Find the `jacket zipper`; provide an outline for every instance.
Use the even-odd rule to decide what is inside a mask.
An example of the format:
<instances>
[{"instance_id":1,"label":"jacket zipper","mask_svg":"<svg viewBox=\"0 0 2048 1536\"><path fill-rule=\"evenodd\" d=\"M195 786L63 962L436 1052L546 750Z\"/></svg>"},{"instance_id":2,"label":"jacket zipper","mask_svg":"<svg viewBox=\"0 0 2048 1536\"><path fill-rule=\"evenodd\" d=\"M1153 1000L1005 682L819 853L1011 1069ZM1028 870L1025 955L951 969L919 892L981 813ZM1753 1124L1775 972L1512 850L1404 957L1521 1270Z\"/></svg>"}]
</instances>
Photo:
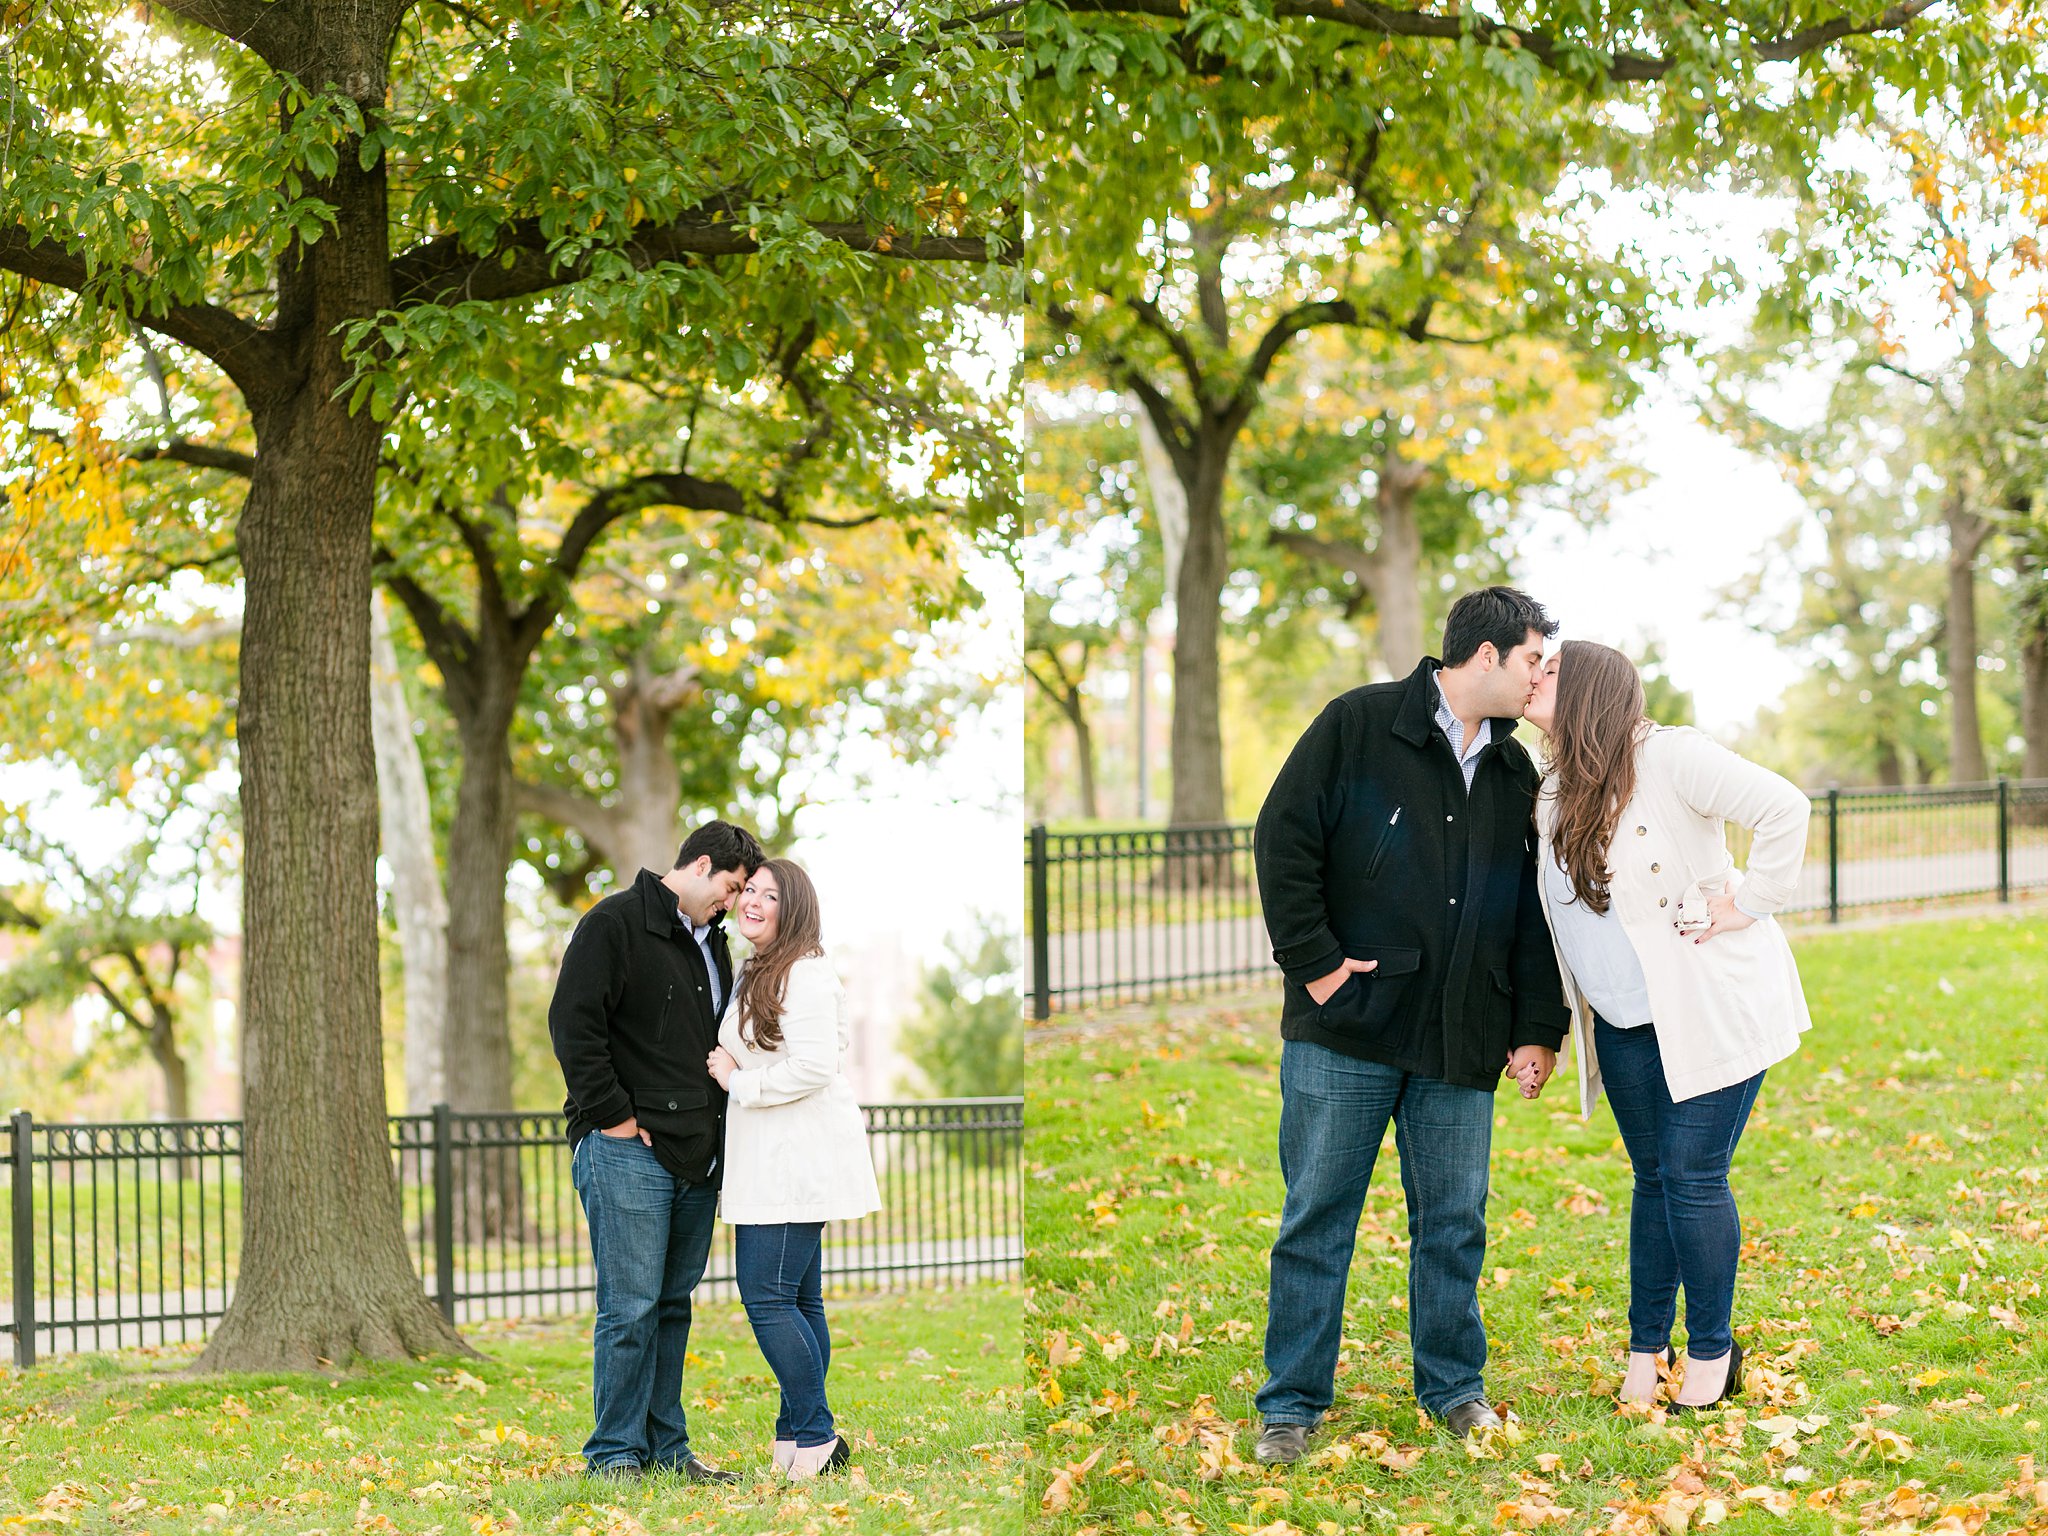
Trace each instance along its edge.
<instances>
[{"instance_id":1,"label":"jacket zipper","mask_svg":"<svg viewBox=\"0 0 2048 1536\"><path fill-rule=\"evenodd\" d=\"M1368 862L1365 872L1366 879L1375 878L1392 841L1397 824L1403 808L1397 805Z\"/></svg>"},{"instance_id":2,"label":"jacket zipper","mask_svg":"<svg viewBox=\"0 0 2048 1536\"><path fill-rule=\"evenodd\" d=\"M665 1043L669 1033L675 984L671 981L667 986L657 1037L658 1042Z\"/></svg>"}]
</instances>

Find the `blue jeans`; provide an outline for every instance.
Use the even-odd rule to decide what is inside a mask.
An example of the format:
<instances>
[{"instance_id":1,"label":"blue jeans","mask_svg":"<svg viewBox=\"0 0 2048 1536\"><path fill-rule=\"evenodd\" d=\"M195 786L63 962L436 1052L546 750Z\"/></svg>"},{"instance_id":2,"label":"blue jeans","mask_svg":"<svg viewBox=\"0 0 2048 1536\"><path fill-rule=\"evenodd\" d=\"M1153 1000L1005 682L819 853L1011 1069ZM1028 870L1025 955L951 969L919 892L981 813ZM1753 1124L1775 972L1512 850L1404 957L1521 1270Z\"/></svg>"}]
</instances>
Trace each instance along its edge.
<instances>
[{"instance_id":1,"label":"blue jeans","mask_svg":"<svg viewBox=\"0 0 2048 1536\"><path fill-rule=\"evenodd\" d=\"M1482 1377L1488 1347L1476 1296L1485 1250L1485 1213L1494 1096L1353 1058L1309 1042L1289 1040L1282 1051L1279 1152L1286 1193L1279 1232L1272 1251L1265 1357L1268 1379L1255 1399L1263 1421L1307 1425L1318 1423L1333 1401L1347 1283L1361 1213L1386 1125L1394 1124L1411 1241L1408 1270L1409 1321L1417 1400L1434 1416L1484 1396Z\"/></svg>"},{"instance_id":2,"label":"blue jeans","mask_svg":"<svg viewBox=\"0 0 2048 1536\"><path fill-rule=\"evenodd\" d=\"M823 1222L736 1226L735 1259L737 1283L756 1341L778 1382L780 1397L774 1437L808 1448L830 1444L837 1434L826 1397L825 1382L832 1347L822 1304L821 1265Z\"/></svg>"},{"instance_id":3,"label":"blue jeans","mask_svg":"<svg viewBox=\"0 0 2048 1536\"><path fill-rule=\"evenodd\" d=\"M596 1317L593 1342L594 1429L582 1452L592 1471L619 1466L674 1467L690 1450L680 1391L691 1320L691 1293L706 1268L714 1228L717 1188L680 1181L659 1163L652 1149L636 1138L621 1141L592 1130L576 1146L571 1169L591 1234L596 1281Z\"/></svg>"},{"instance_id":4,"label":"blue jeans","mask_svg":"<svg viewBox=\"0 0 2048 1536\"><path fill-rule=\"evenodd\" d=\"M1669 1346L1679 1286L1685 1288L1688 1352L1696 1359L1716 1360L1732 1348L1731 1315L1741 1235L1738 1211L1728 1178L1733 1155L1765 1074L1677 1103L1669 1096L1654 1024L1621 1030L1595 1015L1595 1047L1606 1094L1634 1169L1630 1238L1630 1347L1633 1352L1659 1353Z\"/></svg>"}]
</instances>

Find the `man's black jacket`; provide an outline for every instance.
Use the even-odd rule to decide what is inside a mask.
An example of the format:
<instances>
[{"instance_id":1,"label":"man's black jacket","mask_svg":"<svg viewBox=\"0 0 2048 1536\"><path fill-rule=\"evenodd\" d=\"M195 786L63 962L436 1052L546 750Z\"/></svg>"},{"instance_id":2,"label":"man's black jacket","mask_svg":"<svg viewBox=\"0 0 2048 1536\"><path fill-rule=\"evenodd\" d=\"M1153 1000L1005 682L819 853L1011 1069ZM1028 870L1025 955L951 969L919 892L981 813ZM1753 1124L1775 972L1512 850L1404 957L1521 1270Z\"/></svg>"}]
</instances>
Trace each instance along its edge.
<instances>
[{"instance_id":1,"label":"man's black jacket","mask_svg":"<svg viewBox=\"0 0 2048 1536\"><path fill-rule=\"evenodd\" d=\"M1493 719L1469 795L1451 745L1436 723L1438 661L1426 658L1406 680L1360 687L1331 702L1292 750L1262 808L1255 832L1255 857L1265 919L1286 984L1282 1036L1468 1087L1496 1088L1511 1049L1528 1043L1558 1049L1569 1019L1537 890L1532 813L1540 775L1506 719ZM1323 1006L1311 1000L1305 985L1331 974L1346 957L1379 962L1375 971L1349 977Z\"/></svg>"},{"instance_id":2,"label":"man's black jacket","mask_svg":"<svg viewBox=\"0 0 2048 1536\"><path fill-rule=\"evenodd\" d=\"M566 948L549 1014L551 1040L567 1084L568 1136L573 1147L589 1132L633 1118L650 1133L657 1160L675 1175L694 1184L712 1181L721 1144L726 1095L709 1075L705 1061L717 1042L717 1026L703 953L678 914L675 898L654 872L641 870L633 886L599 901L581 918ZM715 926L708 939L719 972L719 997L731 995L732 970L724 931Z\"/></svg>"}]
</instances>

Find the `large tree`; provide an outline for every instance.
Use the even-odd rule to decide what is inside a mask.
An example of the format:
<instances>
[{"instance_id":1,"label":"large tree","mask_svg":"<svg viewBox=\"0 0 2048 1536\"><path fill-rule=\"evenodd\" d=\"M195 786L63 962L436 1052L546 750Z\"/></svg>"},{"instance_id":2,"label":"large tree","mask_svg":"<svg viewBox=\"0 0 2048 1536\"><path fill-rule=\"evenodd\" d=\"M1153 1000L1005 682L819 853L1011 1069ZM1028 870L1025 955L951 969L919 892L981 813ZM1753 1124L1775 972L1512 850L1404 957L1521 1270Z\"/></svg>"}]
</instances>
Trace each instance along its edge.
<instances>
[{"instance_id":1,"label":"large tree","mask_svg":"<svg viewBox=\"0 0 2048 1536\"><path fill-rule=\"evenodd\" d=\"M245 1238L235 1299L202 1359L207 1368L308 1368L320 1361L464 1347L424 1296L404 1246L383 1123L373 872L378 831L369 702L373 515L389 425L424 387L460 384L477 410L511 395L519 339L595 318L629 340L717 331L728 388L764 372L749 339L815 324L823 346L879 285L930 284L932 311L950 308L948 285L918 268L985 261L1014 160L1000 130L999 73L949 6L638 5L412 7L408 0L175 0L140 14L110 0L54 0L13 48L13 139L0 211L0 269L17 276L3 302L33 325L72 336L90 363L119 327L141 326L217 364L239 391L255 444L233 538L246 590L239 692L245 860Z\"/></svg>"}]
</instances>

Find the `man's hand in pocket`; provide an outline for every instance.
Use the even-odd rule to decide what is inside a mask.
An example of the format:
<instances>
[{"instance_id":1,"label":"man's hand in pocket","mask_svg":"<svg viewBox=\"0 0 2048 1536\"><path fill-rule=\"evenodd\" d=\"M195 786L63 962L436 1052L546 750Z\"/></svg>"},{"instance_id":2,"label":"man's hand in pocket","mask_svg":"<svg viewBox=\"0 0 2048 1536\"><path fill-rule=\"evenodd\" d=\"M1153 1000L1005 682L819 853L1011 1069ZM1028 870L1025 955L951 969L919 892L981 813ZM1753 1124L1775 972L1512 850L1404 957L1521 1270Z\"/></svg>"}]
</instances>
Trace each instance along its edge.
<instances>
[{"instance_id":1,"label":"man's hand in pocket","mask_svg":"<svg viewBox=\"0 0 2048 1536\"><path fill-rule=\"evenodd\" d=\"M1313 1001L1319 1006L1327 1002L1343 984L1350 975L1368 973L1376 969L1378 962L1347 958L1337 970L1314 982L1307 984L1306 990Z\"/></svg>"}]
</instances>

